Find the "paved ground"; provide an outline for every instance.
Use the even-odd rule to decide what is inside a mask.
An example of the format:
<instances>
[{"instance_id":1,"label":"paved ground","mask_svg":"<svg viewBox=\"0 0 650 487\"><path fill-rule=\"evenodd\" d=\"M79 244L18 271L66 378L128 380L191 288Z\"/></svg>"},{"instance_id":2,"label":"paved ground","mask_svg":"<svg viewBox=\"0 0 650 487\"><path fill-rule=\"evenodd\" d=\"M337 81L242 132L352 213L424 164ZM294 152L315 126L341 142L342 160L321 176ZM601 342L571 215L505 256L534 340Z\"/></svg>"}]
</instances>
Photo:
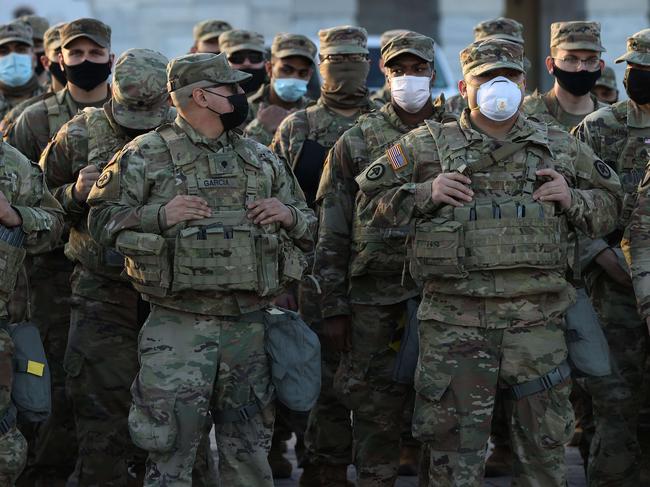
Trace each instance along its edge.
<instances>
[{"instance_id":1,"label":"paved ground","mask_svg":"<svg viewBox=\"0 0 650 487\"><path fill-rule=\"evenodd\" d=\"M566 454L566 458L568 466L569 487L585 487L586 483L581 458L576 448L567 448ZM297 487L301 471L300 469L294 468L293 474L291 479L275 481L275 487ZM506 487L510 485L510 477L500 477L502 478L486 479L483 487ZM401 477L395 487L417 487L417 481L416 477ZM350 480L354 480L354 470L351 466L348 471L348 476ZM292 448L288 454L295 467L295 456Z\"/></svg>"}]
</instances>

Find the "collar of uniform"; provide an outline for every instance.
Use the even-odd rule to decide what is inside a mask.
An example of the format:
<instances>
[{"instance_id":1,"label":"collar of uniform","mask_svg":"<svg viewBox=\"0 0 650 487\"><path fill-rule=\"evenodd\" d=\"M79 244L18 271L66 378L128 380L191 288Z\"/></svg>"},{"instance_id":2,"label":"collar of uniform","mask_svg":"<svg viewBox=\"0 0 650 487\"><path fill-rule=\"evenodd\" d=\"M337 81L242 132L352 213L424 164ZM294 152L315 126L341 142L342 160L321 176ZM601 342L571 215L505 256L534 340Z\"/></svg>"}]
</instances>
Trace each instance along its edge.
<instances>
[{"instance_id":1,"label":"collar of uniform","mask_svg":"<svg viewBox=\"0 0 650 487\"><path fill-rule=\"evenodd\" d=\"M367 98L368 104L364 106L357 107L359 111L348 117L343 118L355 118L362 114L370 112L377 107L369 100L371 99ZM336 112L325 104L322 97L319 97L315 104L323 108L328 113L335 117L341 117L344 116Z\"/></svg>"},{"instance_id":2,"label":"collar of uniform","mask_svg":"<svg viewBox=\"0 0 650 487\"><path fill-rule=\"evenodd\" d=\"M542 96L547 104L547 107L553 116L557 119L561 118L562 113L566 113L565 112L558 100L553 89L551 89ZM594 111L607 105L599 101L593 93L589 93L590 98L594 107Z\"/></svg>"},{"instance_id":3,"label":"collar of uniform","mask_svg":"<svg viewBox=\"0 0 650 487\"><path fill-rule=\"evenodd\" d=\"M268 102L270 94L270 83L264 83L259 87L257 91L248 97L249 104L250 103Z\"/></svg>"},{"instance_id":4,"label":"collar of uniform","mask_svg":"<svg viewBox=\"0 0 650 487\"><path fill-rule=\"evenodd\" d=\"M401 132L406 133L424 124L424 120L419 125L413 126L406 125L398 115L391 101L381 107L379 111L385 116L389 123ZM436 115L437 109L434 105L434 113L432 117L433 120L436 120ZM433 100L431 100L432 106L433 104Z\"/></svg>"},{"instance_id":5,"label":"collar of uniform","mask_svg":"<svg viewBox=\"0 0 650 487\"><path fill-rule=\"evenodd\" d=\"M635 128L645 128L650 127L650 116L640 109L632 100L628 100L627 105L627 126Z\"/></svg>"},{"instance_id":6,"label":"collar of uniform","mask_svg":"<svg viewBox=\"0 0 650 487\"><path fill-rule=\"evenodd\" d=\"M179 114L178 114L174 122L190 139L193 144L198 145L203 145L212 150L216 150L224 146L228 134L225 132L217 139L212 139L204 136L197 131Z\"/></svg>"}]
</instances>

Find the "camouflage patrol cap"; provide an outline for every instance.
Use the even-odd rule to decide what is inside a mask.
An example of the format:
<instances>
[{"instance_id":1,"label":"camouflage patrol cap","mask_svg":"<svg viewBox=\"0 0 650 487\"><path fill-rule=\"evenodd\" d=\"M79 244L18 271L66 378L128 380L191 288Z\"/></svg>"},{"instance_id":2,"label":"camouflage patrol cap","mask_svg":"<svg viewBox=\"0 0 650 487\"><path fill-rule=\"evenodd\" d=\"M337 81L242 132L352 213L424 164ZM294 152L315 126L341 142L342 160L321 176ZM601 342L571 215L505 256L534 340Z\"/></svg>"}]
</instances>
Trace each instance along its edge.
<instances>
[{"instance_id":1,"label":"camouflage patrol cap","mask_svg":"<svg viewBox=\"0 0 650 487\"><path fill-rule=\"evenodd\" d=\"M600 33L601 27L599 22L587 21L570 21L568 22L555 22L551 24L550 32L550 45L551 49L579 50L588 50L602 52L607 50L602 46Z\"/></svg>"},{"instance_id":2,"label":"camouflage patrol cap","mask_svg":"<svg viewBox=\"0 0 650 487\"><path fill-rule=\"evenodd\" d=\"M114 71L112 87L112 112L115 119L121 126L134 129L144 129L157 127L165 120L169 111L166 70L168 60L164 55L149 49L128 49L117 60Z\"/></svg>"},{"instance_id":3,"label":"camouflage patrol cap","mask_svg":"<svg viewBox=\"0 0 650 487\"><path fill-rule=\"evenodd\" d=\"M34 15L24 15L17 19L29 25L32 29L33 33L32 38L38 40L43 40L45 32L49 27L49 21L45 18L40 16Z\"/></svg>"},{"instance_id":4,"label":"camouflage patrol cap","mask_svg":"<svg viewBox=\"0 0 650 487\"><path fill-rule=\"evenodd\" d=\"M608 66L604 68L600 77L596 82L594 86L602 86L611 89L616 90L617 88L615 72L611 67Z\"/></svg>"},{"instance_id":5,"label":"camouflage patrol cap","mask_svg":"<svg viewBox=\"0 0 650 487\"><path fill-rule=\"evenodd\" d=\"M264 37L257 32L239 29L233 29L222 33L219 37L219 48L228 55L238 51L249 50L265 53L266 49L264 45Z\"/></svg>"},{"instance_id":6,"label":"camouflage patrol cap","mask_svg":"<svg viewBox=\"0 0 650 487\"><path fill-rule=\"evenodd\" d=\"M214 19L207 19L196 24L193 29L193 37L195 42L203 41L211 39L218 38L223 33L229 30L232 30L232 26L226 21Z\"/></svg>"},{"instance_id":7,"label":"camouflage patrol cap","mask_svg":"<svg viewBox=\"0 0 650 487\"><path fill-rule=\"evenodd\" d=\"M61 27L60 31L61 39L61 45L64 49L69 43L78 38L85 37L89 39L104 48L109 48L111 41L111 28L99 20L90 18L80 18L67 23Z\"/></svg>"},{"instance_id":8,"label":"camouflage patrol cap","mask_svg":"<svg viewBox=\"0 0 650 487\"><path fill-rule=\"evenodd\" d=\"M274 37L271 49L271 55L278 58L283 58L291 56L302 56L314 63L317 49L314 43L308 38L302 35L286 33L280 33Z\"/></svg>"},{"instance_id":9,"label":"camouflage patrol cap","mask_svg":"<svg viewBox=\"0 0 650 487\"><path fill-rule=\"evenodd\" d=\"M463 75L479 76L491 70L502 68L507 68L516 70L524 73L523 48L522 44L517 43L503 39L488 39L481 41L475 42L466 47L460 54L460 62L462 67Z\"/></svg>"},{"instance_id":10,"label":"camouflage patrol cap","mask_svg":"<svg viewBox=\"0 0 650 487\"><path fill-rule=\"evenodd\" d=\"M234 69L229 64L225 53L218 54L208 53L199 53L195 54L189 54L172 59L167 66L167 90L171 93L184 88L209 86L223 84L232 84L241 82L251 78L251 75Z\"/></svg>"},{"instance_id":11,"label":"camouflage patrol cap","mask_svg":"<svg viewBox=\"0 0 650 487\"><path fill-rule=\"evenodd\" d=\"M26 44L33 47L33 35L32 28L27 24L21 21L16 20L6 24L0 25L0 45L12 42L18 42Z\"/></svg>"},{"instance_id":12,"label":"camouflage patrol cap","mask_svg":"<svg viewBox=\"0 0 650 487\"><path fill-rule=\"evenodd\" d=\"M627 52L615 60L616 64L624 61L645 66L650 66L650 29L644 29L627 38Z\"/></svg>"},{"instance_id":13,"label":"camouflage patrol cap","mask_svg":"<svg viewBox=\"0 0 650 487\"><path fill-rule=\"evenodd\" d=\"M380 37L380 49L382 49L388 42L389 41L396 36L410 31L406 30L408 29L394 29L383 32Z\"/></svg>"},{"instance_id":14,"label":"camouflage patrol cap","mask_svg":"<svg viewBox=\"0 0 650 487\"><path fill-rule=\"evenodd\" d=\"M504 39L523 44L524 43L523 32L523 25L514 19L503 17L498 17L498 18L482 21L474 27L474 40L477 41L496 38Z\"/></svg>"},{"instance_id":15,"label":"camouflage patrol cap","mask_svg":"<svg viewBox=\"0 0 650 487\"><path fill-rule=\"evenodd\" d=\"M386 65L394 58L404 53L410 53L428 62L434 61L434 42L431 38L415 32L408 31L392 38L388 42L381 50L382 59Z\"/></svg>"},{"instance_id":16,"label":"camouflage patrol cap","mask_svg":"<svg viewBox=\"0 0 650 487\"><path fill-rule=\"evenodd\" d=\"M45 31L43 39L45 55L51 60L57 60L57 54L60 50L61 46L61 42L60 29L65 23L58 23L51 27Z\"/></svg>"},{"instance_id":17,"label":"camouflage patrol cap","mask_svg":"<svg viewBox=\"0 0 650 487\"><path fill-rule=\"evenodd\" d=\"M367 32L363 27L347 26L332 27L334 28L324 29L319 31L320 51L320 56L326 56L332 54L368 54L367 43Z\"/></svg>"}]
</instances>

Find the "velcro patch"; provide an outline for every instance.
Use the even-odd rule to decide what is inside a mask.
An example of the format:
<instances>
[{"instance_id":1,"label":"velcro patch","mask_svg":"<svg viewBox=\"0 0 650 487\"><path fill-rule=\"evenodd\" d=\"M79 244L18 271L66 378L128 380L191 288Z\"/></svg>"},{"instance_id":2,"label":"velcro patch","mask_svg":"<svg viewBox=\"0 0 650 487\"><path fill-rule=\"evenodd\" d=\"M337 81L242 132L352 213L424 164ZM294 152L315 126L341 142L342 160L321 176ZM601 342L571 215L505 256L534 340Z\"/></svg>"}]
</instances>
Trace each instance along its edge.
<instances>
[{"instance_id":1,"label":"velcro patch","mask_svg":"<svg viewBox=\"0 0 650 487\"><path fill-rule=\"evenodd\" d=\"M237 188L238 186L236 178L229 178L223 177L221 178L198 178L198 187L204 189L232 188Z\"/></svg>"},{"instance_id":2,"label":"velcro patch","mask_svg":"<svg viewBox=\"0 0 650 487\"><path fill-rule=\"evenodd\" d=\"M37 376L42 377L44 373L44 369L45 365L46 364L29 360L28 359L27 368L27 373Z\"/></svg>"},{"instance_id":3,"label":"velcro patch","mask_svg":"<svg viewBox=\"0 0 650 487\"><path fill-rule=\"evenodd\" d=\"M608 165L604 162L600 160L597 160L594 162L594 166L597 171L602 178L607 179L611 178L611 170Z\"/></svg>"},{"instance_id":4,"label":"velcro patch","mask_svg":"<svg viewBox=\"0 0 650 487\"><path fill-rule=\"evenodd\" d=\"M395 144L386 151L386 155L389 160L394 171L399 171L405 168L409 163L402 148L401 144Z\"/></svg>"}]
</instances>

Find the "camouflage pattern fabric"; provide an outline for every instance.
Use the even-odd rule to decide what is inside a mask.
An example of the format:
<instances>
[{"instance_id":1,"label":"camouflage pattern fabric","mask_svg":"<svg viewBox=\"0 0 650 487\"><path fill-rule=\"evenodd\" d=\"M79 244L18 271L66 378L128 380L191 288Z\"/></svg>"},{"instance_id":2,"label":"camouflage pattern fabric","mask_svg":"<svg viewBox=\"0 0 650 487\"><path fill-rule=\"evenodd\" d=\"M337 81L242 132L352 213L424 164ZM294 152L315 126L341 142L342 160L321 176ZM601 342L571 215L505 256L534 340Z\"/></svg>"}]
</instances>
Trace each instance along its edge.
<instances>
[{"instance_id":1,"label":"camouflage pattern fabric","mask_svg":"<svg viewBox=\"0 0 650 487\"><path fill-rule=\"evenodd\" d=\"M445 107L445 111L454 117L459 118L464 110L468 108L466 100L460 94L456 94L446 99Z\"/></svg>"},{"instance_id":2,"label":"camouflage pattern fabric","mask_svg":"<svg viewBox=\"0 0 650 487\"><path fill-rule=\"evenodd\" d=\"M606 239L584 240L581 244L581 257L588 289L606 335L615 369L610 377L584 379L584 386L592 396L596 434L591 442L589 465L590 485L599 486L614 483L624 485L638 483L641 463L636 431L643 394L642 385L647 356L648 332L637 310L637 301L630 289L622 289L593 261L599 253L610 248L620 256L619 261L624 270L629 270L619 245L621 235L625 236L637 195L637 188L642 179L644 168L650 155L650 119L632 100L625 100L590 114L575 128L574 135L591 146L598 156L619 174L625 194L623 211L618 224L618 233ZM638 300L643 311L643 302Z\"/></svg>"},{"instance_id":3,"label":"camouflage pattern fabric","mask_svg":"<svg viewBox=\"0 0 650 487\"><path fill-rule=\"evenodd\" d=\"M232 26L226 21L214 19L206 19L196 24L193 28L193 37L195 42L203 41L212 39L227 31L232 29Z\"/></svg>"},{"instance_id":4,"label":"camouflage pattern fabric","mask_svg":"<svg viewBox=\"0 0 650 487\"><path fill-rule=\"evenodd\" d=\"M488 437L496 383L500 376L509 385L544 374L562 361L566 355L564 339L556 324L573 300L573 290L560 270L505 269L470 273L463 279L438 278L427 280L418 314L421 324L420 360L415 387L418 393L414 416L414 435L426 441L431 450L431 481L433 485L477 485L481 479L484 448ZM431 180L444 171L451 171L459 161L475 160L495 147L495 141L471 128L469 113L465 110L459 122L440 125L430 123L407 134L397 143L405 161L395 169L394 160L383 155L356 179L362 192L358 200L359 212L374 226L403 226L417 217L433 218L442 209L431 201ZM541 149L539 163L561 172L571 188L572 206L565 213L567 219L578 228L594 236L606 234L615 224L620 203L620 185L614 172L602 176L597 170L600 162L589 148L564 132L531 121L520 115L505 140L528 141ZM523 407L524 411L511 413L510 428L516 455L515 478L545 479L540 485L563 485L563 448L559 447L572 431L573 425L568 397L569 386L565 385L518 401L516 408ZM520 180L525 158L520 151L499 164L472 174L474 197L511 195L508 181ZM466 340L489 339L495 340L492 372L481 364L482 355L467 352ZM527 408L539 411L552 411L555 418L548 434L539 434L541 414L524 413ZM481 384L481 376L492 374L485 397L475 402L469 382ZM537 355L541 347L527 348L534 340L526 337L521 343L516 340L529 334L543 337L542 341L552 348L549 355ZM450 407L445 402L466 395L466 410L448 412ZM502 355L513 354L512 362L497 360ZM507 347L506 334L513 334L513 347ZM466 363L467 368L456 375L455 367ZM558 409L549 406L549 393ZM488 346L482 343L476 350L483 350ZM464 434L463 423L469 429ZM490 405L484 408L486 398Z\"/></svg>"},{"instance_id":5,"label":"camouflage pattern fabric","mask_svg":"<svg viewBox=\"0 0 650 487\"><path fill-rule=\"evenodd\" d=\"M387 84L386 84L371 94L370 99L373 103L374 102L380 106L382 106L386 103L389 103L391 99L390 88Z\"/></svg>"},{"instance_id":6,"label":"camouflage pattern fabric","mask_svg":"<svg viewBox=\"0 0 650 487\"><path fill-rule=\"evenodd\" d=\"M570 131L582 121L585 116L583 113L577 115L566 112L561 106L552 88L551 90L543 94L536 91L525 97L521 109L523 113L547 124ZM593 112L608 105L599 101L595 95L590 94L593 104Z\"/></svg>"},{"instance_id":7,"label":"camouflage pattern fabric","mask_svg":"<svg viewBox=\"0 0 650 487\"><path fill-rule=\"evenodd\" d=\"M601 42L601 26L599 22L587 21L570 21L566 22L555 22L550 25L550 43L551 53L553 54L555 49L574 50L587 50L599 52L606 51Z\"/></svg>"},{"instance_id":8,"label":"camouflage pattern fabric","mask_svg":"<svg viewBox=\"0 0 650 487\"><path fill-rule=\"evenodd\" d=\"M0 120L4 118L12 109L24 101L40 95L45 91L38 83L37 79L34 77L22 90L9 92L7 89L3 90L0 84Z\"/></svg>"},{"instance_id":9,"label":"camouflage pattern fabric","mask_svg":"<svg viewBox=\"0 0 650 487\"><path fill-rule=\"evenodd\" d=\"M5 137L12 131L19 116L30 106L46 98L54 95L54 93L50 91L46 91L46 92L34 97L28 99L20 103L13 108L4 116L0 122L0 132Z\"/></svg>"}]
</instances>

